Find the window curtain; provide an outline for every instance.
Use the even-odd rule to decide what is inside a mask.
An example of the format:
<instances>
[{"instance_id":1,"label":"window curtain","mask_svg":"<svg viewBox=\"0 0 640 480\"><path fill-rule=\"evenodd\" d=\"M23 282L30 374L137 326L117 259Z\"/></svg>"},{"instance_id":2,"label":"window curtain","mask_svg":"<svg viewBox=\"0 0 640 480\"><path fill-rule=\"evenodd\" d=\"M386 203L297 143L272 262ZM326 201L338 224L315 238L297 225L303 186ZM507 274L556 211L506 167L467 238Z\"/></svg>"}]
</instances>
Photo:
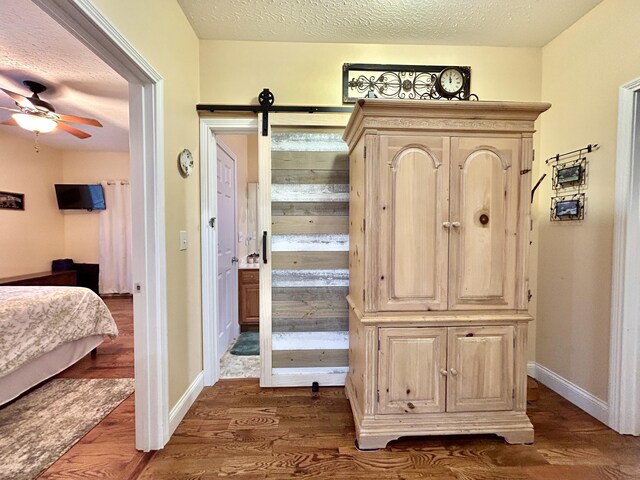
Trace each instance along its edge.
<instances>
[{"instance_id":1,"label":"window curtain","mask_svg":"<svg viewBox=\"0 0 640 480\"><path fill-rule=\"evenodd\" d=\"M115 294L132 293L132 278L131 255L132 246L131 233L131 203L130 186L128 181L102 181L105 197L106 209L100 212L100 256L99 260L100 268L99 290L101 294Z\"/></svg>"}]
</instances>

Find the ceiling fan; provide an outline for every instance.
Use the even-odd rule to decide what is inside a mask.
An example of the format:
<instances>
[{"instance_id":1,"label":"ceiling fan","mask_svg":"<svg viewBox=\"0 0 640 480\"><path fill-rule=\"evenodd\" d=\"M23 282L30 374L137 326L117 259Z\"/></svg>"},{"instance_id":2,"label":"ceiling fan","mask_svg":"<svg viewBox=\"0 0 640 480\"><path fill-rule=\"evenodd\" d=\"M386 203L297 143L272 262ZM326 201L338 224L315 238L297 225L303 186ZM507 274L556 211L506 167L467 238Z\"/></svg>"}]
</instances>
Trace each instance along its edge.
<instances>
[{"instance_id":1,"label":"ceiling fan","mask_svg":"<svg viewBox=\"0 0 640 480\"><path fill-rule=\"evenodd\" d=\"M39 94L47 90L47 87L35 81L26 80L22 82L33 94L29 97L1 88L0 90L6 94L14 100L17 108L12 108L0 106L0 109L14 112L9 120L0 123L6 125L19 126L37 134L50 132L57 127L81 139L88 138L92 135L67 124L74 123L102 127L101 123L95 119L56 113L53 105L39 98Z\"/></svg>"}]
</instances>

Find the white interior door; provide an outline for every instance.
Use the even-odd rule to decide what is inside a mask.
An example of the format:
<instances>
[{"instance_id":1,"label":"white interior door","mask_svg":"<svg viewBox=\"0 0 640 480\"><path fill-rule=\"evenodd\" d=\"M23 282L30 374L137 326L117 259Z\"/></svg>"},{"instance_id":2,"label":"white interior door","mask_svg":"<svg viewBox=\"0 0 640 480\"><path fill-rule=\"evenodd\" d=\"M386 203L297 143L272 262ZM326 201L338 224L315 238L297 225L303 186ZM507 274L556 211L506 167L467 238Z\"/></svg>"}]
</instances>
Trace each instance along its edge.
<instances>
[{"instance_id":1,"label":"white interior door","mask_svg":"<svg viewBox=\"0 0 640 480\"><path fill-rule=\"evenodd\" d=\"M239 330L237 304L237 274L238 262L236 251L236 181L235 176L236 170L235 159L220 142L216 140L217 164L217 200L218 222L218 244L217 248L218 266L217 276L218 320L217 347L218 361L226 351L231 341Z\"/></svg>"}]
</instances>

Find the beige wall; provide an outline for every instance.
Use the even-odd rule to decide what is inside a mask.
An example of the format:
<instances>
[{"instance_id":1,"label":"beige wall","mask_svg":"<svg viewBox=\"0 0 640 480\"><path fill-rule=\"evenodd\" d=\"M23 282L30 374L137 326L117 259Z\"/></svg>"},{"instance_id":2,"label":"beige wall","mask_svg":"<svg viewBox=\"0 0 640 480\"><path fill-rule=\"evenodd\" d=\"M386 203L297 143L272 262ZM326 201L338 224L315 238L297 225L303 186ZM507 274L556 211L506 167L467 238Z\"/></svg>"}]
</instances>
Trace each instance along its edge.
<instances>
[{"instance_id":1,"label":"beige wall","mask_svg":"<svg viewBox=\"0 0 640 480\"><path fill-rule=\"evenodd\" d=\"M129 154L125 152L102 152L64 151L62 155L62 183L99 183L104 180L129 180ZM100 211L89 212L85 210L63 210L65 239L64 246L64 258L70 258L79 263L99 263L99 221Z\"/></svg>"},{"instance_id":2,"label":"beige wall","mask_svg":"<svg viewBox=\"0 0 640 480\"><path fill-rule=\"evenodd\" d=\"M589 170L586 217L582 223L550 223L548 219L552 183L547 179L536 202L540 231L538 291L537 361L548 368L603 400L607 400L613 215L618 95L619 86L640 76L640 44L637 40L637 28L640 23L640 11L636 0L606 0L543 48L542 65L542 100L552 102L552 108L542 116L542 155L537 163L543 167L543 158L594 143L601 144L600 150L588 156ZM542 169L551 176L551 168Z\"/></svg>"},{"instance_id":3,"label":"beige wall","mask_svg":"<svg viewBox=\"0 0 640 480\"><path fill-rule=\"evenodd\" d=\"M540 66L541 50L536 48L520 48L445 46L334 44L248 42L218 41L209 40L200 42L200 53L201 97L202 103L223 103L238 104L257 103L256 96L266 87L274 93L276 105L324 105L337 106L342 104L342 64L350 63L443 64L471 65L472 69L472 90L483 100L518 100L525 101L538 100L540 95Z\"/></svg>"},{"instance_id":4,"label":"beige wall","mask_svg":"<svg viewBox=\"0 0 640 480\"><path fill-rule=\"evenodd\" d=\"M249 135L248 138L248 153L247 180L248 183L258 183L258 135Z\"/></svg>"},{"instance_id":5,"label":"beige wall","mask_svg":"<svg viewBox=\"0 0 640 480\"><path fill-rule=\"evenodd\" d=\"M5 277L47 271L51 270L51 260L64 257L64 223L62 215L57 206L54 184L59 183L62 177L62 154L58 151L41 145L39 154L34 150L34 141L16 137L3 131L14 127L0 127L0 190L16 193L25 193L25 211L0 209L0 278Z\"/></svg>"},{"instance_id":6,"label":"beige wall","mask_svg":"<svg viewBox=\"0 0 640 480\"><path fill-rule=\"evenodd\" d=\"M164 81L164 110L165 192L166 200L167 284L169 378L169 404L173 407L202 369L202 329L201 324L199 188L198 146L199 142L198 116L195 107L199 100L199 42L176 0L92 0L95 5L159 73ZM194 173L185 180L179 175L176 165L177 154L184 148L190 149L196 161ZM187 251L179 251L179 230L188 231L189 247Z\"/></svg>"}]
</instances>

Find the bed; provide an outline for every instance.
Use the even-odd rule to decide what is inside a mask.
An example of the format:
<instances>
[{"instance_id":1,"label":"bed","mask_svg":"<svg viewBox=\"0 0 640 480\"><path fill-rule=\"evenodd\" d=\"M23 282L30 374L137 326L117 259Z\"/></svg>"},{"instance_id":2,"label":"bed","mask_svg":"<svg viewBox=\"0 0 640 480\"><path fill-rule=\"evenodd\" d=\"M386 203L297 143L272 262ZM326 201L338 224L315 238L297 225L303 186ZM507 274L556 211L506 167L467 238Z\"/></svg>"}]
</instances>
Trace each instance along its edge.
<instances>
[{"instance_id":1,"label":"bed","mask_svg":"<svg viewBox=\"0 0 640 480\"><path fill-rule=\"evenodd\" d=\"M106 305L93 291L82 287L64 287L0 286L0 405L12 400L33 386L65 369L86 355L103 342L106 336L114 339L118 334L118 329Z\"/></svg>"}]
</instances>

